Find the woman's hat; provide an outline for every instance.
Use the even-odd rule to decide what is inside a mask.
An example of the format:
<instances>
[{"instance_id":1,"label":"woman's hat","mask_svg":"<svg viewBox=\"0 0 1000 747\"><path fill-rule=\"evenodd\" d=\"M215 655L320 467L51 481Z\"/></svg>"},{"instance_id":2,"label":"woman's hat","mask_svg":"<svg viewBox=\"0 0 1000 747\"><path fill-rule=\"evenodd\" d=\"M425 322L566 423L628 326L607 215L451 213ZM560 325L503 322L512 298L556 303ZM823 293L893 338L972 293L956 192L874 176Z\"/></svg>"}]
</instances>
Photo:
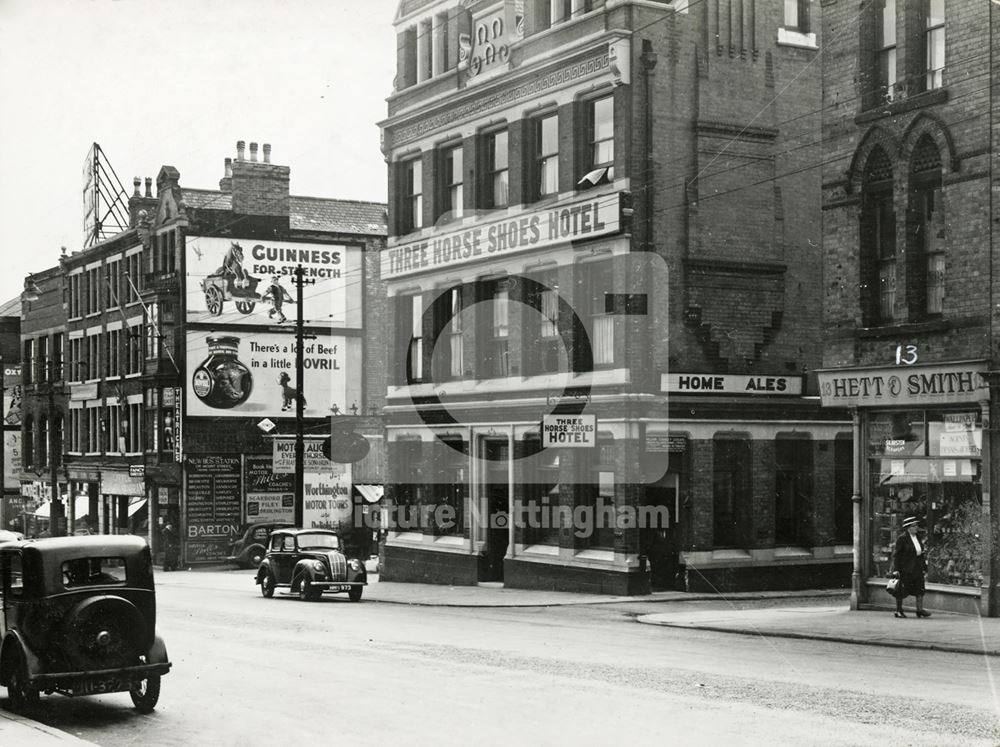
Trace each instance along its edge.
<instances>
[{"instance_id":1,"label":"woman's hat","mask_svg":"<svg viewBox=\"0 0 1000 747\"><path fill-rule=\"evenodd\" d=\"M902 524L902 528L907 528L910 526L916 526L919 522L916 516L909 516L904 519Z\"/></svg>"}]
</instances>

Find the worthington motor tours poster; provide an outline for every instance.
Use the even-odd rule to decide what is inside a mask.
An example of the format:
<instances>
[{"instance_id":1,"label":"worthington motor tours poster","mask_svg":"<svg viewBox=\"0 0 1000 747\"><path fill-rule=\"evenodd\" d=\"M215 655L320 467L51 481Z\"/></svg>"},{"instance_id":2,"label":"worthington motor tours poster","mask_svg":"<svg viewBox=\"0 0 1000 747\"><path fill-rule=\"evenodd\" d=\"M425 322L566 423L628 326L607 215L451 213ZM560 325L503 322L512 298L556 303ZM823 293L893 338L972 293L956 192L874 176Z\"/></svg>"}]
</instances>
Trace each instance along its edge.
<instances>
[{"instance_id":1,"label":"worthington motor tours poster","mask_svg":"<svg viewBox=\"0 0 1000 747\"><path fill-rule=\"evenodd\" d=\"M214 325L295 325L297 289L293 282L297 266L303 267L303 320L307 326L333 328L361 328L362 324L362 250L359 246L203 237L188 237L186 241L186 322L191 323L210 323Z\"/></svg>"},{"instance_id":2,"label":"worthington motor tours poster","mask_svg":"<svg viewBox=\"0 0 1000 747\"><path fill-rule=\"evenodd\" d=\"M187 331L187 411L189 416L234 417L295 417L298 397L304 398L304 417L329 417L336 414L352 414L352 406L361 404L360 380L356 368L361 358L361 341L359 337L321 336L304 342L304 383L296 380L295 336L290 334L205 331ZM353 376L344 371L349 361L353 361Z\"/></svg>"}]
</instances>

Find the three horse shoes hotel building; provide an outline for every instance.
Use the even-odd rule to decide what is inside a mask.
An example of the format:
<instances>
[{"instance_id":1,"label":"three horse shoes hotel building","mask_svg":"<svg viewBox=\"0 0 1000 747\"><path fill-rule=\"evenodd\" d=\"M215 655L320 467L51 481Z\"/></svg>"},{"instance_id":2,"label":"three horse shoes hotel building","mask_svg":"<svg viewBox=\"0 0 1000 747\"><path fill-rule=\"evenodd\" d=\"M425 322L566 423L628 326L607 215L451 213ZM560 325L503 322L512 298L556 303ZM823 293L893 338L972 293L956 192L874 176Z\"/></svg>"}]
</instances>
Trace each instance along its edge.
<instances>
[{"instance_id":1,"label":"three horse shoes hotel building","mask_svg":"<svg viewBox=\"0 0 1000 747\"><path fill-rule=\"evenodd\" d=\"M990 392L986 361L946 362L932 365L919 363L917 346L900 346L895 355L900 363L885 367L832 369L818 372L823 405L850 409L854 416L854 487L856 552L853 572L852 605L884 601L886 580L891 571L893 545L906 516L917 515L928 538L927 599L932 606L972 613L990 610L998 601L991 598L990 569L995 560L990 517Z\"/></svg>"},{"instance_id":2,"label":"three horse shoes hotel building","mask_svg":"<svg viewBox=\"0 0 1000 747\"><path fill-rule=\"evenodd\" d=\"M776 123L796 116L789 111L762 125L756 106L731 96L736 89L773 99L774 77L741 56L713 56L710 70L679 63L676 48L699 46L708 29L686 3L403 0L397 13L398 65L381 136L388 168L389 238L380 258L392 329L385 414L389 521L382 575L391 580L642 594L654 589L813 588L851 578L850 425L845 411L821 409L809 370L820 363L818 316L801 303L818 292L818 255L788 262L819 247L815 176L791 163L774 167L801 175L779 190L702 180L703 189L720 197L700 208L689 186L725 138L738 137L749 169L793 151ZM768 44L781 80L809 98L819 90L812 53ZM640 30L670 26L678 36L649 37ZM846 497L841 507L834 504L834 483Z\"/></svg>"}]
</instances>

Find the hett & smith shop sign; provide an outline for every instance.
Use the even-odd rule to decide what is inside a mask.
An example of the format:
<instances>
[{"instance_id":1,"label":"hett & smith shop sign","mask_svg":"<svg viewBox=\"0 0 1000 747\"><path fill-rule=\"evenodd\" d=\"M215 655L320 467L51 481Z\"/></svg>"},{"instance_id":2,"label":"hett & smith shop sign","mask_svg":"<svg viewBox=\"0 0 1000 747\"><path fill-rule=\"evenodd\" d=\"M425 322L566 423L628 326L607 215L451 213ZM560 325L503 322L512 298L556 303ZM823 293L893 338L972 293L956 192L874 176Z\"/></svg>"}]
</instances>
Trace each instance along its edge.
<instances>
[{"instance_id":1,"label":"hett & smith shop sign","mask_svg":"<svg viewBox=\"0 0 1000 747\"><path fill-rule=\"evenodd\" d=\"M984 361L952 364L870 369L849 369L817 371L820 393L823 406L889 407L900 406L921 406L966 403L988 399L989 393L985 375L987 369Z\"/></svg>"}]
</instances>

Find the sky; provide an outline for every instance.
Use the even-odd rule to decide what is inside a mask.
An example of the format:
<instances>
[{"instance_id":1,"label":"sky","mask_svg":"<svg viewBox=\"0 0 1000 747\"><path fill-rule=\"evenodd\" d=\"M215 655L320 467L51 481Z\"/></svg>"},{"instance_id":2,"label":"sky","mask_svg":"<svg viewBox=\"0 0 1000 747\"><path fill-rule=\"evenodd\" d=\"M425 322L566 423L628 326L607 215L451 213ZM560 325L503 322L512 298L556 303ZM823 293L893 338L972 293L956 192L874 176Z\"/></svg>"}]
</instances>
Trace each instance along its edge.
<instances>
[{"instance_id":1,"label":"sky","mask_svg":"<svg viewBox=\"0 0 1000 747\"><path fill-rule=\"evenodd\" d=\"M217 189L226 157L235 157L237 140L262 143L272 144L272 163L290 166L293 195L386 201L386 168L380 149L377 122L384 118L395 71L395 35L392 24L398 0L0 0L0 189L0 212L5 227L0 262L0 303L20 294L25 275L56 266L63 245L70 251L83 248L83 164L92 143L98 143L129 195L135 176L155 178L162 165L176 166L183 187Z\"/></svg>"}]
</instances>

